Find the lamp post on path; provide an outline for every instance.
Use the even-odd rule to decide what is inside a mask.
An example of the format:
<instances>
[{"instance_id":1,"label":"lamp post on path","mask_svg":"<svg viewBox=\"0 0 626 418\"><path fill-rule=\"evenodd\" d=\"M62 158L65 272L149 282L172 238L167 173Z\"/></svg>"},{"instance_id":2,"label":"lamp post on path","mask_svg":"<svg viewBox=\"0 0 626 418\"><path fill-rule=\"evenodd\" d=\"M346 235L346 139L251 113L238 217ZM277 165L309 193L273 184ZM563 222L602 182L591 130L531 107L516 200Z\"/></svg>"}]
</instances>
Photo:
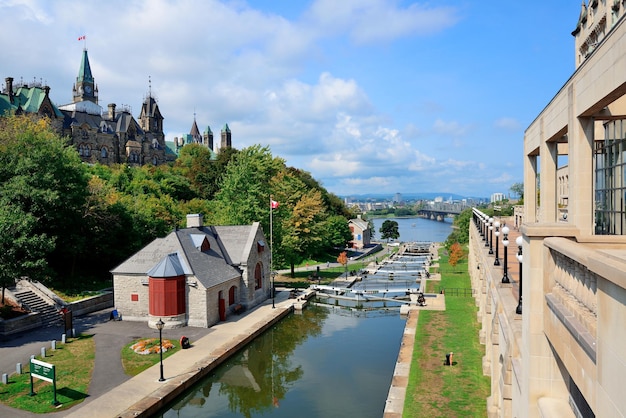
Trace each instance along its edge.
<instances>
[{"instance_id":1,"label":"lamp post on path","mask_svg":"<svg viewBox=\"0 0 626 418\"><path fill-rule=\"evenodd\" d=\"M506 225L502 228L503 238L503 242L504 262L503 266L504 274L502 279L502 283L510 283L509 276L508 278L507 253L507 248L509 243L508 238L509 229Z\"/></svg>"},{"instance_id":2,"label":"lamp post on path","mask_svg":"<svg viewBox=\"0 0 626 418\"><path fill-rule=\"evenodd\" d=\"M160 347L159 351L160 355L160 376L159 380L160 382L165 381L164 377L163 368L163 350L162 335L162 331L165 324L164 323L161 318L160 318L158 322L156 322L156 326L159 331L159 341Z\"/></svg>"},{"instance_id":3,"label":"lamp post on path","mask_svg":"<svg viewBox=\"0 0 626 418\"><path fill-rule=\"evenodd\" d=\"M490 217L489 220L489 250L488 254L491 255L493 254L493 225L494 221L492 217Z\"/></svg>"},{"instance_id":4,"label":"lamp post on path","mask_svg":"<svg viewBox=\"0 0 626 418\"><path fill-rule=\"evenodd\" d=\"M494 224L495 228L496 244L495 257L494 266L498 266L500 265L499 256L499 243L498 238L500 234L500 222L496 220Z\"/></svg>"}]
</instances>

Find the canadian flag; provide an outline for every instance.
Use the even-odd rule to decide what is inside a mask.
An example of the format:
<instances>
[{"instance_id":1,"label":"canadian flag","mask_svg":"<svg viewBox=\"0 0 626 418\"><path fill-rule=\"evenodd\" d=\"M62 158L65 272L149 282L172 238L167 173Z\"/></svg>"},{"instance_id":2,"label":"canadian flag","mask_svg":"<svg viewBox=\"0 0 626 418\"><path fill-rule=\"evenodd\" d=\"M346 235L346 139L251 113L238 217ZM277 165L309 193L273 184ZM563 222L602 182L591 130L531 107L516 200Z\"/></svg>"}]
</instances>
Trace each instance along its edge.
<instances>
[{"instance_id":1,"label":"canadian flag","mask_svg":"<svg viewBox=\"0 0 626 418\"><path fill-rule=\"evenodd\" d=\"M274 209L278 208L279 204L277 201L271 200L271 208Z\"/></svg>"},{"instance_id":2,"label":"canadian flag","mask_svg":"<svg viewBox=\"0 0 626 418\"><path fill-rule=\"evenodd\" d=\"M82 36L78 37L78 41L85 40L86 38L85 34L84 36L83 34Z\"/></svg>"}]
</instances>

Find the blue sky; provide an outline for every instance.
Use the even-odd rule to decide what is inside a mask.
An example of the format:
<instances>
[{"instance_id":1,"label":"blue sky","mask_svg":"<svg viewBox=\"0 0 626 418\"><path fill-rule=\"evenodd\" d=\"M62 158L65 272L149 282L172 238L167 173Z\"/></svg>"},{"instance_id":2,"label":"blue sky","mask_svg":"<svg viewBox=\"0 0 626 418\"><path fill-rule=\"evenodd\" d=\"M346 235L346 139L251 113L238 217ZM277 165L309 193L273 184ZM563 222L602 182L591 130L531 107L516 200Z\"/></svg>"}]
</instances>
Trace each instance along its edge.
<instances>
[{"instance_id":1,"label":"blue sky","mask_svg":"<svg viewBox=\"0 0 626 418\"><path fill-rule=\"evenodd\" d=\"M574 71L574 39L571 35L580 13L580 0L557 0L529 2L469 0L447 1L340 0L283 1L147 0L67 1L27 0L0 0L0 26L4 31L0 41L0 80L12 76L17 81L42 80L51 87L51 99L58 105L69 103L84 44L76 39L86 34L90 61L103 108L112 103L131 106L136 118L148 89L148 77L162 112L168 141L189 131L195 116L201 131L209 125L217 137L225 122L231 128L234 147L240 149L255 144L266 145L287 164L308 171L330 191L342 196L370 193L409 193L434 192L486 197L495 192L509 193L510 185L523 180L522 147L524 131Z\"/></svg>"}]
</instances>

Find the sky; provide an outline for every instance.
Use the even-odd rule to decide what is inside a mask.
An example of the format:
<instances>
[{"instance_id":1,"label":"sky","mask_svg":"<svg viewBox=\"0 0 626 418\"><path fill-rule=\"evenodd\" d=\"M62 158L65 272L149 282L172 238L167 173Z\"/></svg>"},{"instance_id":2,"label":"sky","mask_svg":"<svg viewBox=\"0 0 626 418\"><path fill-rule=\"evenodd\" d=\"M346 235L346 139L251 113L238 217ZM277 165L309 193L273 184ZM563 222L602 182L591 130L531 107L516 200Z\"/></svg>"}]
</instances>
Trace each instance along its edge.
<instances>
[{"instance_id":1,"label":"sky","mask_svg":"<svg viewBox=\"0 0 626 418\"><path fill-rule=\"evenodd\" d=\"M105 108L111 103L130 107L137 119L144 99L150 90L162 111L166 140L189 133L195 117L201 131L210 126L218 143L219 132L226 123L231 128L233 148L241 149L257 144L270 147L272 155L285 159L286 164L310 172L326 189L338 195L438 193L486 198L497 192L509 194L511 185L523 181L523 139L524 131L575 71L573 32L580 14L581 0L519 1L473 0L404 1L400 0L98 0L0 0L0 85L7 76L23 82L39 81L51 86L50 98L56 105L70 104L83 50L87 47L92 72L99 90L99 104Z\"/></svg>"}]
</instances>

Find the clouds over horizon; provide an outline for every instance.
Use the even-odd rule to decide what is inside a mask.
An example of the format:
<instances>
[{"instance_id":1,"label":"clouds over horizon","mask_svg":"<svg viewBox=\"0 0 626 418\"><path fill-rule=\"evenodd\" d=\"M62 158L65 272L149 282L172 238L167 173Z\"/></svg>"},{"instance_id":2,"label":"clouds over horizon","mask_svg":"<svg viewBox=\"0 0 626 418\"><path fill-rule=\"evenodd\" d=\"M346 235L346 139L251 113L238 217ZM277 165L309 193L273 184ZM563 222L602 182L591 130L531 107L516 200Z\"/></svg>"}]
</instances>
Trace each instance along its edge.
<instances>
[{"instance_id":1,"label":"clouds over horizon","mask_svg":"<svg viewBox=\"0 0 626 418\"><path fill-rule=\"evenodd\" d=\"M521 132L519 119L491 114L491 123L474 120L472 114L458 113L446 98L427 95L419 80L418 49L423 38L435 43L466 22L467 9L418 1L377 0L313 1L304 9L282 15L279 4L267 4L258 9L253 2L138 0L130 2L119 0L97 3L33 0L0 0L0 22L8 33L28 33L40 40L27 46L7 37L0 39L5 64L3 77L43 78L52 87L51 98L57 104L69 103L83 45L76 37L86 35L91 67L100 91L100 104L131 105L136 118L149 83L163 113L167 140L189 131L195 117L201 130L210 125L215 133L227 122L233 134L233 146L240 149L255 144L269 145L274 155L284 158L288 164L309 171L332 192L343 195L379 192L443 191L487 196L494 191L485 184L508 188L500 167L492 167L475 145L477 136L491 136L491 129L509 132L511 139ZM395 79L387 75L387 69L399 70L406 66L407 78ZM398 91L406 90L406 96L385 94L386 84ZM411 103L408 111L397 111L399 102Z\"/></svg>"}]
</instances>

